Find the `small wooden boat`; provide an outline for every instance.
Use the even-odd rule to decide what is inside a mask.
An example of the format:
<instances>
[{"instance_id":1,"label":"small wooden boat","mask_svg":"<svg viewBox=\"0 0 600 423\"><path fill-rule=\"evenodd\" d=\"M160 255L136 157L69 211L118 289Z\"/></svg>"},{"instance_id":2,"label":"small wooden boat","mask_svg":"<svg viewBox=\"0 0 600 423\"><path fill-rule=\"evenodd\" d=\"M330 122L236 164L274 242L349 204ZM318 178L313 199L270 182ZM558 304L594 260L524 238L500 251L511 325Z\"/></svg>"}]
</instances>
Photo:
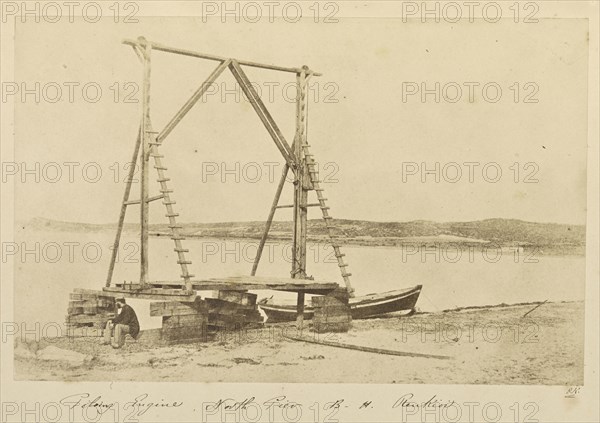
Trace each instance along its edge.
<instances>
[{"instance_id":1,"label":"small wooden boat","mask_svg":"<svg viewBox=\"0 0 600 423\"><path fill-rule=\"evenodd\" d=\"M350 298L349 303L351 314L353 319L361 319L383 315L388 313L405 311L410 313L414 312L414 308L422 288L422 284L417 286L405 289L367 295L359 297ZM296 306L290 305L277 305L260 302L257 304L267 314L267 323L294 321L296 318ZM314 314L314 309L310 306L306 306L304 310L304 320L312 319Z\"/></svg>"}]
</instances>

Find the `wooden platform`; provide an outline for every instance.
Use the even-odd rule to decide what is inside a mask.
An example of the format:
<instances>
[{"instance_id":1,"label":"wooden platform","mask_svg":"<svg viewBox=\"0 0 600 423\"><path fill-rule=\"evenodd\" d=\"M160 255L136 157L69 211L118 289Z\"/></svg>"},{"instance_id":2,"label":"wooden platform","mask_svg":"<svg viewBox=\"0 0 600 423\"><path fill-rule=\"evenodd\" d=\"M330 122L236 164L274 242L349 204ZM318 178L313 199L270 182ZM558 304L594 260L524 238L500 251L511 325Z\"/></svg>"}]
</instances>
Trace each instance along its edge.
<instances>
[{"instance_id":1,"label":"wooden platform","mask_svg":"<svg viewBox=\"0 0 600 423\"><path fill-rule=\"evenodd\" d=\"M143 289L139 284L127 284L124 288L122 283L121 286L115 287L104 287L103 291L106 295L110 295L116 297L122 297L143 299L156 300L178 301L185 302L193 302L196 298L195 292L189 292L182 289L164 289L152 287Z\"/></svg>"},{"instance_id":2,"label":"wooden platform","mask_svg":"<svg viewBox=\"0 0 600 423\"><path fill-rule=\"evenodd\" d=\"M229 277L201 279L192 281L192 287L194 291L222 291L272 290L292 292L324 295L340 287L338 283L334 282L303 279L280 278L274 277L239 276ZM191 293L181 293L184 286L183 282L179 281L155 281L148 284L151 288L141 289L142 287L138 284L116 284L116 288L103 288L107 292L128 294L126 295L137 293L138 298L145 298L138 295L149 295L156 299L156 295L181 296L189 296Z\"/></svg>"},{"instance_id":3,"label":"wooden platform","mask_svg":"<svg viewBox=\"0 0 600 423\"><path fill-rule=\"evenodd\" d=\"M107 287L103 288L104 293L112 295L133 298L187 302L192 302L196 300L196 291L234 291L245 292L253 290L271 290L293 292L297 293L297 321L298 327L302 327L304 311L305 294L327 295L339 289L338 283L326 281L318 281L310 279L300 279L269 277L243 276L202 279L192 281L192 291L186 291L183 281L160 281L150 282L143 286L139 284L128 283L116 284L116 287Z\"/></svg>"}]
</instances>

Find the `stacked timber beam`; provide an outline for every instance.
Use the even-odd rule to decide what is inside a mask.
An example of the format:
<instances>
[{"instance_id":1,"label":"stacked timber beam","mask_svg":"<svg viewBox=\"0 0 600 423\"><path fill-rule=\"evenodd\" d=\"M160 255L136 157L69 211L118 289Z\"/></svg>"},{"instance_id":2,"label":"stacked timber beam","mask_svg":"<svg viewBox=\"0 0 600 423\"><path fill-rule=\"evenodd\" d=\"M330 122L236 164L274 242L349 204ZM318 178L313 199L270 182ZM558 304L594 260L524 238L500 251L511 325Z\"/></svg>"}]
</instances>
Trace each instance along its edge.
<instances>
[{"instance_id":1,"label":"stacked timber beam","mask_svg":"<svg viewBox=\"0 0 600 423\"><path fill-rule=\"evenodd\" d=\"M107 321L116 316L116 312L115 297L104 295L102 291L97 291L81 289L75 289L70 295L70 299L67 311L66 321L67 333L68 336L101 336Z\"/></svg>"},{"instance_id":2,"label":"stacked timber beam","mask_svg":"<svg viewBox=\"0 0 600 423\"><path fill-rule=\"evenodd\" d=\"M205 342L213 339L217 332L236 331L252 325L262 324L263 319L256 303L257 295L243 292L227 291L219 291L216 298L198 298L190 302L171 301L163 302L154 302L150 304L150 316L162 316L162 330L161 339L167 343L200 342Z\"/></svg>"},{"instance_id":3,"label":"stacked timber beam","mask_svg":"<svg viewBox=\"0 0 600 423\"><path fill-rule=\"evenodd\" d=\"M206 341L208 336L207 328L208 324L208 308L206 302L198 298L192 302L179 302L175 301L163 302L155 302L150 304L150 316L162 316L162 339L168 343L181 342Z\"/></svg>"},{"instance_id":4,"label":"stacked timber beam","mask_svg":"<svg viewBox=\"0 0 600 423\"><path fill-rule=\"evenodd\" d=\"M339 289L330 294L323 296L315 296L311 299L314 310L314 316L312 321L313 329L316 333L333 332L346 332L350 329L352 320L349 304L349 295L347 291L343 289Z\"/></svg>"},{"instance_id":5,"label":"stacked timber beam","mask_svg":"<svg viewBox=\"0 0 600 423\"><path fill-rule=\"evenodd\" d=\"M245 327L258 325L263 323L263 318L258 309L257 302L257 295L245 292L231 291L218 291L217 298L207 298L205 299L209 306L209 329L215 332L222 331L233 331L242 329Z\"/></svg>"}]
</instances>

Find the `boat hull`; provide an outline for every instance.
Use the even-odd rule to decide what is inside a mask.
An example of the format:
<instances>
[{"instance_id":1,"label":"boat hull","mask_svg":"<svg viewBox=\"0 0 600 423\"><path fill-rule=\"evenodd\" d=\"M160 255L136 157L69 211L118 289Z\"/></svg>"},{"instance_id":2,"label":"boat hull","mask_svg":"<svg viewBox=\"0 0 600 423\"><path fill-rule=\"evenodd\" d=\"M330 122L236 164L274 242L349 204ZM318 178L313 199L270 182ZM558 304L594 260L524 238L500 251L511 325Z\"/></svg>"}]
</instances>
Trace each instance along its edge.
<instances>
[{"instance_id":1,"label":"boat hull","mask_svg":"<svg viewBox=\"0 0 600 423\"><path fill-rule=\"evenodd\" d=\"M422 286L419 285L411 288L377 294L371 294L360 297L351 298L349 303L352 319L363 319L382 315L395 312L408 311L413 311L420 294ZM264 304L258 304L267 316L267 323L295 321L297 313L295 306ZM304 312L304 319L309 320L313 318L314 314L314 310L311 306L306 306Z\"/></svg>"}]
</instances>

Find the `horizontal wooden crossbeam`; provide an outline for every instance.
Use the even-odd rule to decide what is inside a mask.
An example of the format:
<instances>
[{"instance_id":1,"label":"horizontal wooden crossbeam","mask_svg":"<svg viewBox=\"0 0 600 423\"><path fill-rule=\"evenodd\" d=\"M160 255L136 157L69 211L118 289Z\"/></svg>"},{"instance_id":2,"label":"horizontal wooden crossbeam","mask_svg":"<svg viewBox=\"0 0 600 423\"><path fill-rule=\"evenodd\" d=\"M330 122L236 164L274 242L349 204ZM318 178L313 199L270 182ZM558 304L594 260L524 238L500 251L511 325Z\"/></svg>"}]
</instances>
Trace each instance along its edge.
<instances>
[{"instance_id":1,"label":"horizontal wooden crossbeam","mask_svg":"<svg viewBox=\"0 0 600 423\"><path fill-rule=\"evenodd\" d=\"M246 276L214 278L191 280L192 289L196 291L211 291L215 290L236 291L259 290L271 290L293 292L302 292L312 294L325 294L339 288L338 283L326 281L319 281L304 279ZM167 291L171 292L180 290L185 285L180 281L154 281L147 284L153 288L153 291L160 295L161 291ZM116 284L120 289L143 292L147 292L138 284Z\"/></svg>"},{"instance_id":2,"label":"horizontal wooden crossbeam","mask_svg":"<svg viewBox=\"0 0 600 423\"><path fill-rule=\"evenodd\" d=\"M155 50L177 54L209 60L222 62L228 59L228 58L215 55L202 53L184 49L169 47L155 42L145 41ZM294 73L297 74L303 72L317 76L321 76L322 74L313 71L309 69L305 69L292 67L288 67L266 64L243 60L237 60L238 63L245 66L260 68L270 70ZM139 46L139 42L135 40L125 39L122 43L133 46Z\"/></svg>"},{"instance_id":3,"label":"horizontal wooden crossbeam","mask_svg":"<svg viewBox=\"0 0 600 423\"><path fill-rule=\"evenodd\" d=\"M158 299L162 300L188 302L193 301L197 298L195 292L191 292L181 289L162 289L153 287L151 288L140 288L138 284L125 287L121 284L117 284L117 287L103 287L103 294L115 297L122 297L142 299L149 299L154 300Z\"/></svg>"},{"instance_id":4,"label":"horizontal wooden crossbeam","mask_svg":"<svg viewBox=\"0 0 600 423\"><path fill-rule=\"evenodd\" d=\"M308 205L307 203L305 207L318 207L322 205L319 203L309 203ZM275 207L277 208L292 208L294 207L293 203L292 205L281 205Z\"/></svg>"},{"instance_id":5,"label":"horizontal wooden crossbeam","mask_svg":"<svg viewBox=\"0 0 600 423\"><path fill-rule=\"evenodd\" d=\"M159 195L151 197L148 198L147 202L150 202L158 200L164 198L164 194L160 194L162 195ZM123 203L126 205L132 205L139 204L142 202L139 200L130 200Z\"/></svg>"}]
</instances>

